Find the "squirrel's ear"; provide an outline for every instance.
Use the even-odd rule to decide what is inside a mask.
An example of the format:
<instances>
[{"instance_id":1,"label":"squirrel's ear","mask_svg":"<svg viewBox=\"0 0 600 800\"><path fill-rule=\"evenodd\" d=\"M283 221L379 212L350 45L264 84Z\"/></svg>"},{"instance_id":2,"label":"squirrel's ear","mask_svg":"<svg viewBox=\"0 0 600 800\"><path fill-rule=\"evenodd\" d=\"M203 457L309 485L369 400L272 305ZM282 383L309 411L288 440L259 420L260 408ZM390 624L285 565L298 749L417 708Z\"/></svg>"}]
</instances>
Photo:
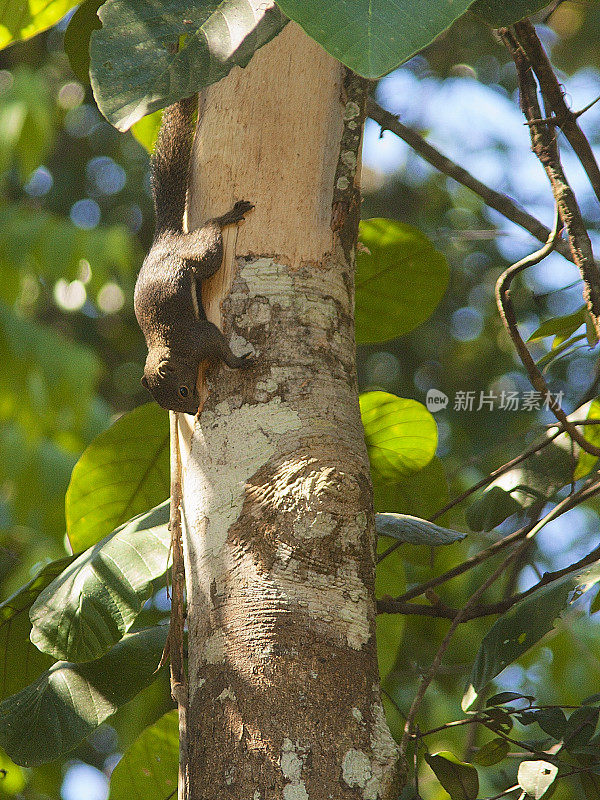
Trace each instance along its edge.
<instances>
[{"instance_id":1,"label":"squirrel's ear","mask_svg":"<svg viewBox=\"0 0 600 800\"><path fill-rule=\"evenodd\" d=\"M148 390L149 389L149 385L146 377L144 374L141 379L141 383L144 387L144 388Z\"/></svg>"}]
</instances>

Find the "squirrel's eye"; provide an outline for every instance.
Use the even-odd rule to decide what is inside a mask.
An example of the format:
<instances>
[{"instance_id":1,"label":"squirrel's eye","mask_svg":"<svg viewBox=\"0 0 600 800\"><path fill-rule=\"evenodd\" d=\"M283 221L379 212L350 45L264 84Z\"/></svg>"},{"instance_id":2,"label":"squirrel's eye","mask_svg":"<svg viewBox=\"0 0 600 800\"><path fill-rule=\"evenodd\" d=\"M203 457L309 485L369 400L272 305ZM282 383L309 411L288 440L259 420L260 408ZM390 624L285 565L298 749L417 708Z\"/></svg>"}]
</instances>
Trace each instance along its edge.
<instances>
[{"instance_id":1,"label":"squirrel's eye","mask_svg":"<svg viewBox=\"0 0 600 800\"><path fill-rule=\"evenodd\" d=\"M186 398L189 394L189 390L187 386L180 386L178 390L179 395L183 398Z\"/></svg>"}]
</instances>

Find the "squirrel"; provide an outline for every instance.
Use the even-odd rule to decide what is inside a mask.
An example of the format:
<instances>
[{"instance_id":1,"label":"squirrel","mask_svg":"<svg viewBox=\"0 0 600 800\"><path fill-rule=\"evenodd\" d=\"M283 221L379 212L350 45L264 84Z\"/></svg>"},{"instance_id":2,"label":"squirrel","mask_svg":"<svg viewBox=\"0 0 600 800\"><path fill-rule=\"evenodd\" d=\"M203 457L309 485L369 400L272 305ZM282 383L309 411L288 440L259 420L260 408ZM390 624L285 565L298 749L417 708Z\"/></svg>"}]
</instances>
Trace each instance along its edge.
<instances>
[{"instance_id":1,"label":"squirrel","mask_svg":"<svg viewBox=\"0 0 600 800\"><path fill-rule=\"evenodd\" d=\"M248 201L238 201L229 212L206 222L202 227L187 233L183 229L183 225L197 97L193 95L166 108L151 161L151 183L156 219L156 226L152 244L139 272L134 291L134 310L148 348L142 384L163 408L195 415L199 406L199 397L196 385L200 362L206 359L223 360L230 368L245 368L252 364L248 354L238 357L233 354L222 332L206 318L201 296L202 281L215 273L221 265L223 256L222 227L240 222L254 206Z\"/></svg>"}]
</instances>

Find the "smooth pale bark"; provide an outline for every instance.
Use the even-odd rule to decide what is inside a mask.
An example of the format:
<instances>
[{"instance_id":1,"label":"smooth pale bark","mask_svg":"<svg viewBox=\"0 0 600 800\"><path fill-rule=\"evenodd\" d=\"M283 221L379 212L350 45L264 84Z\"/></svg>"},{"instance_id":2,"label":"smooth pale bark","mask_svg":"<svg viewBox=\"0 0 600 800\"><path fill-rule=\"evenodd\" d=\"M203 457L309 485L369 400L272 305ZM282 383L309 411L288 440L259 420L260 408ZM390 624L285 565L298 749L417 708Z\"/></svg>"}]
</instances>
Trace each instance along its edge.
<instances>
[{"instance_id":1,"label":"smooth pale bark","mask_svg":"<svg viewBox=\"0 0 600 800\"><path fill-rule=\"evenodd\" d=\"M190 229L227 210L238 199L250 200L256 207L241 226L225 231L226 250L223 267L204 289L208 317L221 326L237 354L253 349L258 361L247 372L218 366L201 375L207 400L198 419L179 414L189 635L188 800L335 800L342 798L395 800L397 793L397 750L386 725L380 700L374 634L373 512L368 464L358 406L353 315L353 255L331 230L333 189L347 104L343 95L344 69L292 23L271 43L259 51L245 70L237 69L205 94L195 145L188 215Z\"/></svg>"}]
</instances>

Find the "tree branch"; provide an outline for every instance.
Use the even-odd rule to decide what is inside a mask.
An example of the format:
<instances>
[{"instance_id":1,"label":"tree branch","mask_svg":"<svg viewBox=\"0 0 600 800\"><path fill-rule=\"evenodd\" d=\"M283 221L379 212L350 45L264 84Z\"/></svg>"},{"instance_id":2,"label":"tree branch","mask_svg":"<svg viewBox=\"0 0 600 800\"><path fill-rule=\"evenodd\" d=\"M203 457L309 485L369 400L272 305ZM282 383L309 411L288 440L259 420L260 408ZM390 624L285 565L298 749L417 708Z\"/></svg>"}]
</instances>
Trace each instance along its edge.
<instances>
[{"instance_id":1,"label":"tree branch","mask_svg":"<svg viewBox=\"0 0 600 800\"><path fill-rule=\"evenodd\" d=\"M552 121L559 126L578 157L588 177L596 196L600 201L600 171L592 149L585 135L577 123L578 113L572 111L566 104L563 92L546 53L537 35L534 25L527 18L514 25L515 33L537 77L542 94L549 104L554 114Z\"/></svg>"},{"instance_id":2,"label":"tree branch","mask_svg":"<svg viewBox=\"0 0 600 800\"><path fill-rule=\"evenodd\" d=\"M546 115L542 114L537 95L537 88L531 65L526 52L518 37L517 29L513 28L499 28L499 33L515 63L519 83L521 107L529 124L533 151L546 171L561 218L565 226L574 262L578 268L584 283L584 298L597 333L600 337L600 272L594 258L590 240L574 193L564 173L560 159L557 141L552 127L541 121ZM542 95L545 105L551 105L542 86Z\"/></svg>"},{"instance_id":3,"label":"tree branch","mask_svg":"<svg viewBox=\"0 0 600 800\"><path fill-rule=\"evenodd\" d=\"M557 571L544 573L540 581L525 591L514 595L496 603L481 605L472 608L469 613L463 616L461 621L465 622L477 618L504 613L512 607L545 586L590 564L597 562L600 558L600 545L586 556L569 566ZM377 602L378 613L399 613L453 619L458 615L460 609L451 608L439 600L432 605L417 604L396 601L391 598L383 598Z\"/></svg>"},{"instance_id":4,"label":"tree branch","mask_svg":"<svg viewBox=\"0 0 600 800\"><path fill-rule=\"evenodd\" d=\"M550 233L549 229L537 219L522 209L508 196L492 189L474 177L466 170L442 154L415 131L401 123L395 116L377 104L372 98L367 101L367 114L381 127L382 131L389 130L405 142L435 168L469 189L483 199L486 205L492 208L515 224L523 228L540 241L545 243ZM560 241L555 249L568 260L573 261L573 257L566 243Z\"/></svg>"}]
</instances>

